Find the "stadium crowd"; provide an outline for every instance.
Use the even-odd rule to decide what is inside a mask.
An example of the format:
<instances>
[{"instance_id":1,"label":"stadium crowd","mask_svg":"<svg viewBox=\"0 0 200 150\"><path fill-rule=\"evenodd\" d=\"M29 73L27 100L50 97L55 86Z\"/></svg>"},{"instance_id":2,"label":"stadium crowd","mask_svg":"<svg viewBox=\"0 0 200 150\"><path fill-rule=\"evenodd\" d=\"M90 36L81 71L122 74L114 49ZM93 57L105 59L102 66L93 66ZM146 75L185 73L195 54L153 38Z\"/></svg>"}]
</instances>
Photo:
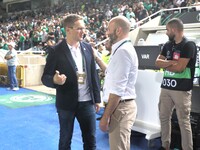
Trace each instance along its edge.
<instances>
[{"instance_id":1,"label":"stadium crowd","mask_svg":"<svg viewBox=\"0 0 200 150\"><path fill-rule=\"evenodd\" d=\"M46 47L51 46L60 41L60 39L64 38L66 34L62 26L62 22L63 17L70 13L76 13L83 16L88 29L86 34L85 41L97 43L106 38L105 32L107 27L108 21L113 17L119 15L123 15L127 17L130 21L133 29L139 25L137 22L154 13L161 9L165 9L169 8L189 6L198 3L198 1L188 0L184 1L184 0L140 0L142 1L134 0L98 0L91 2L85 1L74 3L69 5L67 2L60 3L52 7L46 7L41 9L35 10L20 13L14 13L9 16L11 17L3 18L1 19L0 30L0 49L8 49L7 43L14 41L16 44L15 50L26 50L30 48L34 48L34 50L40 50Z\"/></svg>"}]
</instances>

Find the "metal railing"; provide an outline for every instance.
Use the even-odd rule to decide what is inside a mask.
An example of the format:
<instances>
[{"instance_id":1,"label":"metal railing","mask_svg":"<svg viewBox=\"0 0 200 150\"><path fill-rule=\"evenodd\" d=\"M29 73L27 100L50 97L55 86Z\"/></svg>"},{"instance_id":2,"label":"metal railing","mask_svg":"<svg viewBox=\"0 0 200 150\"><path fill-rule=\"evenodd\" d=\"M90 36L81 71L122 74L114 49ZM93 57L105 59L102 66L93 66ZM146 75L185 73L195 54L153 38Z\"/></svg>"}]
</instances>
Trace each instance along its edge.
<instances>
[{"instance_id":1,"label":"metal railing","mask_svg":"<svg viewBox=\"0 0 200 150\"><path fill-rule=\"evenodd\" d=\"M189 7L182 7L167 9L162 9L153 14L152 14L141 20L137 22L137 26L136 28L147 22L150 21L150 20L158 15L162 15L166 12L179 13L181 13L183 10L189 12L192 10L196 11L194 9L197 7L195 6L191 6ZM106 39L105 39L102 41L96 44L95 47L99 46L99 45L103 44L110 39L108 38Z\"/></svg>"},{"instance_id":2,"label":"metal railing","mask_svg":"<svg viewBox=\"0 0 200 150\"><path fill-rule=\"evenodd\" d=\"M152 14L141 20L137 22L137 27L144 23L145 22L147 22L153 18L158 15L161 15L165 13L166 12L170 12L175 13L179 12L180 13L184 10L185 11L186 9L188 13L189 12L192 10L196 11L194 10L196 10L196 6L191 6L189 7L180 7L168 9L162 9L153 14Z\"/></svg>"}]
</instances>

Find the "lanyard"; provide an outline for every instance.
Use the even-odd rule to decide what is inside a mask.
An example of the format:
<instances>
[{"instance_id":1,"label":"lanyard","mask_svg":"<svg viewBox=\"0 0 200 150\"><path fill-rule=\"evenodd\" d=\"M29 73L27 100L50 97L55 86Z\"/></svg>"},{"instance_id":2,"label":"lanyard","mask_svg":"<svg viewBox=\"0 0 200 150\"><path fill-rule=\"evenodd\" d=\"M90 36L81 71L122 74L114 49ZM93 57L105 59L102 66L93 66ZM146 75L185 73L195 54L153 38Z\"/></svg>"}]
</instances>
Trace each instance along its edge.
<instances>
[{"instance_id":1,"label":"lanyard","mask_svg":"<svg viewBox=\"0 0 200 150\"><path fill-rule=\"evenodd\" d=\"M115 50L112 55L113 56L119 48L120 47L125 43L130 42L132 42L130 40L126 40L120 44Z\"/></svg>"},{"instance_id":2,"label":"lanyard","mask_svg":"<svg viewBox=\"0 0 200 150\"><path fill-rule=\"evenodd\" d=\"M85 71L85 63L82 51L81 49L82 62L82 67L84 73ZM75 62L76 71L78 72L78 68Z\"/></svg>"}]
</instances>

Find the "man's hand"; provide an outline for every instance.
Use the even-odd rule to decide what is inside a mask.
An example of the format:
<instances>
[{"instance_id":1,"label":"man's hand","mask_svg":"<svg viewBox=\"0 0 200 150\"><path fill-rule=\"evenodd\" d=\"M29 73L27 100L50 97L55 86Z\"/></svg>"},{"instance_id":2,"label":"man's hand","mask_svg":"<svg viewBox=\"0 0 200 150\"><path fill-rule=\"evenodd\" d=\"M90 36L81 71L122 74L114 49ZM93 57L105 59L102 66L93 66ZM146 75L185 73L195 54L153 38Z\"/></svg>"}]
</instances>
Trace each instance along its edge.
<instances>
[{"instance_id":1,"label":"man's hand","mask_svg":"<svg viewBox=\"0 0 200 150\"><path fill-rule=\"evenodd\" d=\"M100 105L101 104L97 103L96 102L95 107L96 112L99 112L100 110Z\"/></svg>"},{"instance_id":2,"label":"man's hand","mask_svg":"<svg viewBox=\"0 0 200 150\"><path fill-rule=\"evenodd\" d=\"M97 53L99 52L94 48L92 48L93 50L93 55L95 60L96 58L97 57L98 57Z\"/></svg>"},{"instance_id":3,"label":"man's hand","mask_svg":"<svg viewBox=\"0 0 200 150\"><path fill-rule=\"evenodd\" d=\"M103 116L100 121L99 125L100 129L104 132L108 132L109 128L110 117L106 118L108 117Z\"/></svg>"},{"instance_id":4,"label":"man's hand","mask_svg":"<svg viewBox=\"0 0 200 150\"><path fill-rule=\"evenodd\" d=\"M55 74L53 78L53 81L55 84L62 85L64 84L67 78L64 74L60 74L60 72L56 70Z\"/></svg>"}]
</instances>

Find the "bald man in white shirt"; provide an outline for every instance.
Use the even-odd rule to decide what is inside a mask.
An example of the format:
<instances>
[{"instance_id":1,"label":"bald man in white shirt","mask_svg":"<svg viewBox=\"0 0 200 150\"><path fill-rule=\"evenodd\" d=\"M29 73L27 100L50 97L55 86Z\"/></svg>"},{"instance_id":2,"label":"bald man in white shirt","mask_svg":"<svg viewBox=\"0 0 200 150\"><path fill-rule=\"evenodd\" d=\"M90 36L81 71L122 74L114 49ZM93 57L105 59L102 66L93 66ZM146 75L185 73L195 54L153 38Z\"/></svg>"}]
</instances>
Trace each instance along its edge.
<instances>
[{"instance_id":1,"label":"bald man in white shirt","mask_svg":"<svg viewBox=\"0 0 200 150\"><path fill-rule=\"evenodd\" d=\"M130 143L131 129L134 123L136 116L137 110L137 106L135 100L136 98L135 85L138 73L138 58L135 50L129 38L130 24L129 20L123 16L118 16L111 19L108 26L107 34L110 39L112 46L112 51L109 63L106 69L105 81L103 91L103 101L106 101L107 103L104 113L100 121L100 129L105 132L109 131L109 138L110 150L130 150Z\"/></svg>"}]
</instances>

